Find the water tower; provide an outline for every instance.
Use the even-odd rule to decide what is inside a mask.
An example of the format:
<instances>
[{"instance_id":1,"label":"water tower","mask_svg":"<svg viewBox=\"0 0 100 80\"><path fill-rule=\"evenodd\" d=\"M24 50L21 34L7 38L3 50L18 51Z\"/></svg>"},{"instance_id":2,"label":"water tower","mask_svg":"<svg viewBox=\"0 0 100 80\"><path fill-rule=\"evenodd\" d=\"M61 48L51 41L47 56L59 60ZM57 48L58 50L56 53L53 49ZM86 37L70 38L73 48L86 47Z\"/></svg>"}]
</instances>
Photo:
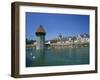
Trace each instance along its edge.
<instances>
[{"instance_id":1,"label":"water tower","mask_svg":"<svg viewBox=\"0 0 100 80\"><path fill-rule=\"evenodd\" d=\"M46 33L43 27L42 26L41 24L37 29L35 34L36 34L37 39L36 40L36 49L39 50L44 50L45 46L45 37Z\"/></svg>"}]
</instances>

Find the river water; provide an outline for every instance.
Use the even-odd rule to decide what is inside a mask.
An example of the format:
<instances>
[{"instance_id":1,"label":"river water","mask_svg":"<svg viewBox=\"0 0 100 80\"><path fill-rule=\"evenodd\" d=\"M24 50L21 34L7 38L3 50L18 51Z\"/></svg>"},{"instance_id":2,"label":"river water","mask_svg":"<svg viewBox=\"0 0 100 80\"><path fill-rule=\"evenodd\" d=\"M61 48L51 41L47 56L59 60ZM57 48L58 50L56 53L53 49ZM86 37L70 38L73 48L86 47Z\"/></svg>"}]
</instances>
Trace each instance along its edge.
<instances>
[{"instance_id":1,"label":"river water","mask_svg":"<svg viewBox=\"0 0 100 80\"><path fill-rule=\"evenodd\" d=\"M76 48L48 48L43 51L38 51L34 48L26 48L26 67L34 67L39 66L37 67L46 66L53 66L68 65L76 65L89 64L89 47L80 47Z\"/></svg>"}]
</instances>

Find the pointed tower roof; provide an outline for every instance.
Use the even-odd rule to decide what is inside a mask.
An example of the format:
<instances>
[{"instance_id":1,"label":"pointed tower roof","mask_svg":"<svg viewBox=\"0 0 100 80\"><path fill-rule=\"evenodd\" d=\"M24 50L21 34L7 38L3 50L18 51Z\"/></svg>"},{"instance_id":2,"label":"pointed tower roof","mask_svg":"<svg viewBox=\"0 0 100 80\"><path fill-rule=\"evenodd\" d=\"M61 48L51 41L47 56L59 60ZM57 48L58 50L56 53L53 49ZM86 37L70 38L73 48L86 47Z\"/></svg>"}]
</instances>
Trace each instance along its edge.
<instances>
[{"instance_id":1,"label":"pointed tower roof","mask_svg":"<svg viewBox=\"0 0 100 80\"><path fill-rule=\"evenodd\" d=\"M44 29L41 24L37 29L36 31L36 35L39 34L44 34L45 35L46 34Z\"/></svg>"}]
</instances>

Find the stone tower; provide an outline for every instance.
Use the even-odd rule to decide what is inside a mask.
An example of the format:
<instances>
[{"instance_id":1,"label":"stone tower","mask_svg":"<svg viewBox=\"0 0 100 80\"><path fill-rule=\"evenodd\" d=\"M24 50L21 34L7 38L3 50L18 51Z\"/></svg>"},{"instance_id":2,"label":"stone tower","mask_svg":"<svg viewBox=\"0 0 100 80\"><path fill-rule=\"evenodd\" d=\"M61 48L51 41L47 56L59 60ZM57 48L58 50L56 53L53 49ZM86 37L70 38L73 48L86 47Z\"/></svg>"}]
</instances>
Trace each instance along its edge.
<instances>
[{"instance_id":1,"label":"stone tower","mask_svg":"<svg viewBox=\"0 0 100 80\"><path fill-rule=\"evenodd\" d=\"M45 46L45 37L46 33L43 27L42 26L41 24L37 29L35 34L36 34L37 37L36 42L36 49L39 50L44 50Z\"/></svg>"}]
</instances>

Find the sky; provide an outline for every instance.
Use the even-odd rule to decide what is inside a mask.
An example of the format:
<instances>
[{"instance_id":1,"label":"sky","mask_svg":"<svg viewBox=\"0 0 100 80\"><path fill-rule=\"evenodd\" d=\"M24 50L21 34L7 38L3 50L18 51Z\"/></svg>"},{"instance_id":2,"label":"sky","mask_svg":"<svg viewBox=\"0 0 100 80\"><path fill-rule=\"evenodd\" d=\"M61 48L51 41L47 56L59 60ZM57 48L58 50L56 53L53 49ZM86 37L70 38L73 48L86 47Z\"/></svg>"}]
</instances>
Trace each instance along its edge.
<instances>
[{"instance_id":1,"label":"sky","mask_svg":"<svg viewBox=\"0 0 100 80\"><path fill-rule=\"evenodd\" d=\"M26 21L25 19L26 23L26 38L33 40L37 39L36 38L35 31L36 33L37 28L41 25L42 25L46 32L46 40L49 40L56 37L60 34L63 34L61 35L65 37L70 36L77 36L78 34L87 33L89 34L89 15L83 15L67 14L58 14L44 13L40 13L26 12Z\"/></svg>"}]
</instances>

